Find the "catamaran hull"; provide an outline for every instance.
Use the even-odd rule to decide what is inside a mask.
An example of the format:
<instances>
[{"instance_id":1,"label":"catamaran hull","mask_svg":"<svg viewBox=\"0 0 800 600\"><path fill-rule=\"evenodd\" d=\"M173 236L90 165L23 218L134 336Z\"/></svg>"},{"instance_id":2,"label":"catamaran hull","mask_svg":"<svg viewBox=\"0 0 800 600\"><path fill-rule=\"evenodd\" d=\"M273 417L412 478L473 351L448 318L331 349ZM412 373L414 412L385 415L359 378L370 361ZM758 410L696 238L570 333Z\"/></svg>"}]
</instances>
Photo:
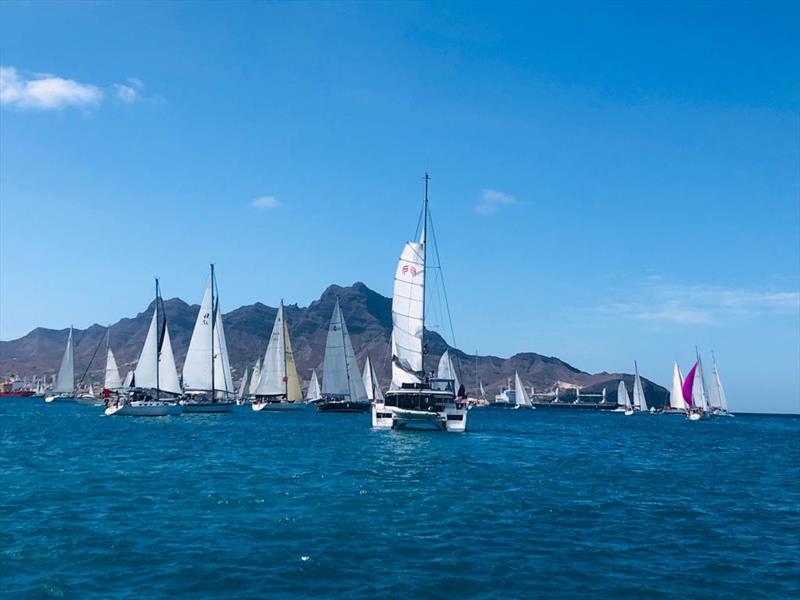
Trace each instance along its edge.
<instances>
[{"instance_id":1,"label":"catamaran hull","mask_svg":"<svg viewBox=\"0 0 800 600\"><path fill-rule=\"evenodd\" d=\"M177 416L182 414L184 407L176 403L146 402L135 402L137 403L115 405L109 406L105 411L105 416L129 416L152 417Z\"/></svg>"},{"instance_id":2,"label":"catamaran hull","mask_svg":"<svg viewBox=\"0 0 800 600\"><path fill-rule=\"evenodd\" d=\"M55 395L50 395L45 397L45 403L62 402L70 402L74 403L78 401L74 396L70 395L64 395L59 394Z\"/></svg>"},{"instance_id":3,"label":"catamaran hull","mask_svg":"<svg viewBox=\"0 0 800 600\"><path fill-rule=\"evenodd\" d=\"M233 413L236 405L236 402L186 402L182 404L184 414L192 414L225 413Z\"/></svg>"},{"instance_id":4,"label":"catamaran hull","mask_svg":"<svg viewBox=\"0 0 800 600\"><path fill-rule=\"evenodd\" d=\"M301 402L286 402L264 403L254 403L252 405L252 410L258 412L264 411L273 412L281 412L302 410L305 408L305 404Z\"/></svg>"},{"instance_id":5,"label":"catamaran hull","mask_svg":"<svg viewBox=\"0 0 800 600\"><path fill-rule=\"evenodd\" d=\"M468 408L446 407L444 411L438 412L404 409L382 405L374 405L372 409L372 426L381 429L416 430L427 430L455 432L466 432Z\"/></svg>"}]
</instances>

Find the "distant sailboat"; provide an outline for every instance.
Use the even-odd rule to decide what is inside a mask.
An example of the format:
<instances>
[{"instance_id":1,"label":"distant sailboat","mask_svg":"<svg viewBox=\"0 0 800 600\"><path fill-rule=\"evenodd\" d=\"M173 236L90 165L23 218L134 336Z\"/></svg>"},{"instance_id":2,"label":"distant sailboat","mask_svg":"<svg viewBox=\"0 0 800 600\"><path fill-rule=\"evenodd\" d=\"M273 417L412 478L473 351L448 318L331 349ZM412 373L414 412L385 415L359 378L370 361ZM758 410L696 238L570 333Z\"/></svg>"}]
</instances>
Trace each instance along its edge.
<instances>
[{"instance_id":1,"label":"distant sailboat","mask_svg":"<svg viewBox=\"0 0 800 600\"><path fill-rule=\"evenodd\" d=\"M685 414L688 408L683 399L682 389L683 385L683 379L677 362L675 362L673 369L672 384L669 399L669 408L664 410L664 414Z\"/></svg>"},{"instance_id":2,"label":"distant sailboat","mask_svg":"<svg viewBox=\"0 0 800 600\"><path fill-rule=\"evenodd\" d=\"M648 412L648 408L645 397L642 382L638 370L638 365L635 361L635 371L633 395L633 403L634 409L643 412Z\"/></svg>"},{"instance_id":3,"label":"distant sailboat","mask_svg":"<svg viewBox=\"0 0 800 600\"><path fill-rule=\"evenodd\" d=\"M123 416L161 416L180 415L184 408L176 401L182 391L176 367L158 280L156 278L156 293L153 315L143 347L136 366L132 380L132 388L115 393L115 402L110 402L104 413L108 416L116 415Z\"/></svg>"},{"instance_id":4,"label":"distant sailboat","mask_svg":"<svg viewBox=\"0 0 800 600\"><path fill-rule=\"evenodd\" d=\"M618 387L618 397L617 401L619 406L623 407L625 416L630 416L634 414L633 408L630 397L628 394L626 386L624 380L621 380Z\"/></svg>"},{"instance_id":5,"label":"distant sailboat","mask_svg":"<svg viewBox=\"0 0 800 600\"><path fill-rule=\"evenodd\" d=\"M366 390L367 398L372 402L384 403L384 396L377 379L377 377L372 367L369 357L367 357L365 363L362 379Z\"/></svg>"},{"instance_id":6,"label":"distant sailboat","mask_svg":"<svg viewBox=\"0 0 800 600\"><path fill-rule=\"evenodd\" d=\"M260 357L255 363L248 388L248 395L252 397L255 393L260 378L262 365Z\"/></svg>"},{"instance_id":7,"label":"distant sailboat","mask_svg":"<svg viewBox=\"0 0 800 600\"><path fill-rule=\"evenodd\" d=\"M702 414L707 416L710 413L704 375L703 371L702 362L698 352L697 354L696 371L694 379L692 392L693 394L693 402L696 408L700 410Z\"/></svg>"},{"instance_id":8,"label":"distant sailboat","mask_svg":"<svg viewBox=\"0 0 800 600\"><path fill-rule=\"evenodd\" d=\"M519 375L518 371L515 371L515 387L516 409L534 409L531 400Z\"/></svg>"},{"instance_id":9,"label":"distant sailboat","mask_svg":"<svg viewBox=\"0 0 800 600\"><path fill-rule=\"evenodd\" d=\"M322 398L319 381L315 370L313 370L311 378L309 384L306 397L306 403L314 403L318 401Z\"/></svg>"},{"instance_id":10,"label":"distant sailboat","mask_svg":"<svg viewBox=\"0 0 800 600\"><path fill-rule=\"evenodd\" d=\"M711 382L709 388L709 400L715 415L734 416L729 412L726 395L719 376L719 372L713 351L712 356L713 363L711 375Z\"/></svg>"},{"instance_id":11,"label":"distant sailboat","mask_svg":"<svg viewBox=\"0 0 800 600\"><path fill-rule=\"evenodd\" d=\"M695 382L697 375L698 363L695 363L687 374L682 386L682 396L686 406L687 413L687 417L691 420L695 421L700 419L702 415L702 408L696 405L696 386Z\"/></svg>"},{"instance_id":12,"label":"distant sailboat","mask_svg":"<svg viewBox=\"0 0 800 600\"><path fill-rule=\"evenodd\" d=\"M231 413L235 405L233 385L219 300L216 294L217 289L214 265L212 264L208 281L196 320L183 368L183 386L186 394L182 402L185 413Z\"/></svg>"},{"instance_id":13,"label":"distant sailboat","mask_svg":"<svg viewBox=\"0 0 800 600\"><path fill-rule=\"evenodd\" d=\"M246 368L240 383L237 393L237 404L243 404L246 396L249 385L249 368Z\"/></svg>"},{"instance_id":14,"label":"distant sailboat","mask_svg":"<svg viewBox=\"0 0 800 600\"><path fill-rule=\"evenodd\" d=\"M427 253L429 212L428 189L429 178L426 172L424 179L425 187L422 216L422 230L419 242L410 241L405 244L395 270L392 304L392 325L391 345L392 357L392 378L390 388L386 393L384 403L374 403L372 409L372 426L378 428L413 429L432 429L462 432L466 430L468 413L466 400L457 399L458 390L453 379L431 379L425 368L425 284L427 276L428 258Z\"/></svg>"},{"instance_id":15,"label":"distant sailboat","mask_svg":"<svg viewBox=\"0 0 800 600\"><path fill-rule=\"evenodd\" d=\"M461 384L450 354L449 350L445 350L440 359L437 370L437 378L447 380L453 380L454 384L454 390L458 393L461 389Z\"/></svg>"},{"instance_id":16,"label":"distant sailboat","mask_svg":"<svg viewBox=\"0 0 800 600\"><path fill-rule=\"evenodd\" d=\"M56 402L76 402L74 366L73 329L71 325L69 332L66 346L55 382L50 395L45 397L45 402L49 403Z\"/></svg>"},{"instance_id":17,"label":"distant sailboat","mask_svg":"<svg viewBox=\"0 0 800 600\"><path fill-rule=\"evenodd\" d=\"M322 400L316 404L317 410L324 412L365 412L370 409L371 403L368 399L362 376L359 372L355 354L339 303L337 299L330 322L327 338L323 363L322 392Z\"/></svg>"},{"instance_id":18,"label":"distant sailboat","mask_svg":"<svg viewBox=\"0 0 800 600\"><path fill-rule=\"evenodd\" d=\"M111 391L112 390L116 390L122 387L122 383L116 361L110 345L110 327L107 331L106 342L107 356L104 380L104 389Z\"/></svg>"},{"instance_id":19,"label":"distant sailboat","mask_svg":"<svg viewBox=\"0 0 800 600\"><path fill-rule=\"evenodd\" d=\"M294 359L283 302L281 301L264 358L259 380L254 393L255 397L252 404L252 410L256 411L269 410L288 410L303 409L304 401Z\"/></svg>"}]
</instances>

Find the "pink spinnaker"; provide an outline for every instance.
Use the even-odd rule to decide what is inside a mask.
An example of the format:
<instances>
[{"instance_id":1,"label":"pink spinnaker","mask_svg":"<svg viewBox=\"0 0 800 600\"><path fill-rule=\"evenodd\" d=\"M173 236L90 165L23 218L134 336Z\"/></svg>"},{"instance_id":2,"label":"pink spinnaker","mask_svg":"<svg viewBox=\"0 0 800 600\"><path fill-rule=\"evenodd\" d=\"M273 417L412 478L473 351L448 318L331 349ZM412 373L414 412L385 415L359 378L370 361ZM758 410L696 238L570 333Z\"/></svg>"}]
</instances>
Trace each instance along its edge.
<instances>
[{"instance_id":1,"label":"pink spinnaker","mask_svg":"<svg viewBox=\"0 0 800 600\"><path fill-rule=\"evenodd\" d=\"M697 367L697 363L696 362L687 375L684 381L682 388L682 395L685 402L688 408L692 408L693 406L692 398L693 384Z\"/></svg>"}]
</instances>

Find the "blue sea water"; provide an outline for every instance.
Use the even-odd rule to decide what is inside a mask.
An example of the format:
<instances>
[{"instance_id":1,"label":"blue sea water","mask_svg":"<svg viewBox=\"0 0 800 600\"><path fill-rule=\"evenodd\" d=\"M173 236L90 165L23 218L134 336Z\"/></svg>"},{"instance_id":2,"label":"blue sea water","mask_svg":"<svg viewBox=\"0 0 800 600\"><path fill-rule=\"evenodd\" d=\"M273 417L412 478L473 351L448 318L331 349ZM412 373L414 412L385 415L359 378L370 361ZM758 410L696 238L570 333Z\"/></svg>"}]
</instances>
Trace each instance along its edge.
<instances>
[{"instance_id":1,"label":"blue sea water","mask_svg":"<svg viewBox=\"0 0 800 600\"><path fill-rule=\"evenodd\" d=\"M103 418L100 409L68 404L46 405L39 399L0 400L0 594L4 597L108 598L318 596L347 598L426 597L800 598L800 417L742 416L689 423L681 417L554 411L472 410L468 434L372 431L367 415L253 413L248 407L233 415L196 415L157 419Z\"/></svg>"}]
</instances>

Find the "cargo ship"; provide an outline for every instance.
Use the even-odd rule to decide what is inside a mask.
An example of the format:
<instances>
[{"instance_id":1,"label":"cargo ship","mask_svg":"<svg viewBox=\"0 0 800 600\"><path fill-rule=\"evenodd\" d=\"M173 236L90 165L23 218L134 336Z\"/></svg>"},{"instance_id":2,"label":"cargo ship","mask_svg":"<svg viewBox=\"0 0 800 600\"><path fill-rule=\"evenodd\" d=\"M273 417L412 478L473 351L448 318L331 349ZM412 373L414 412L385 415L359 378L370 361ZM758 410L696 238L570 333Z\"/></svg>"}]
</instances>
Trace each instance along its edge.
<instances>
[{"instance_id":1,"label":"cargo ship","mask_svg":"<svg viewBox=\"0 0 800 600\"><path fill-rule=\"evenodd\" d=\"M26 389L24 380L20 380L13 376L11 376L0 382L0 397L10 396L13 397L26 397L31 396L35 393L30 389Z\"/></svg>"}]
</instances>

